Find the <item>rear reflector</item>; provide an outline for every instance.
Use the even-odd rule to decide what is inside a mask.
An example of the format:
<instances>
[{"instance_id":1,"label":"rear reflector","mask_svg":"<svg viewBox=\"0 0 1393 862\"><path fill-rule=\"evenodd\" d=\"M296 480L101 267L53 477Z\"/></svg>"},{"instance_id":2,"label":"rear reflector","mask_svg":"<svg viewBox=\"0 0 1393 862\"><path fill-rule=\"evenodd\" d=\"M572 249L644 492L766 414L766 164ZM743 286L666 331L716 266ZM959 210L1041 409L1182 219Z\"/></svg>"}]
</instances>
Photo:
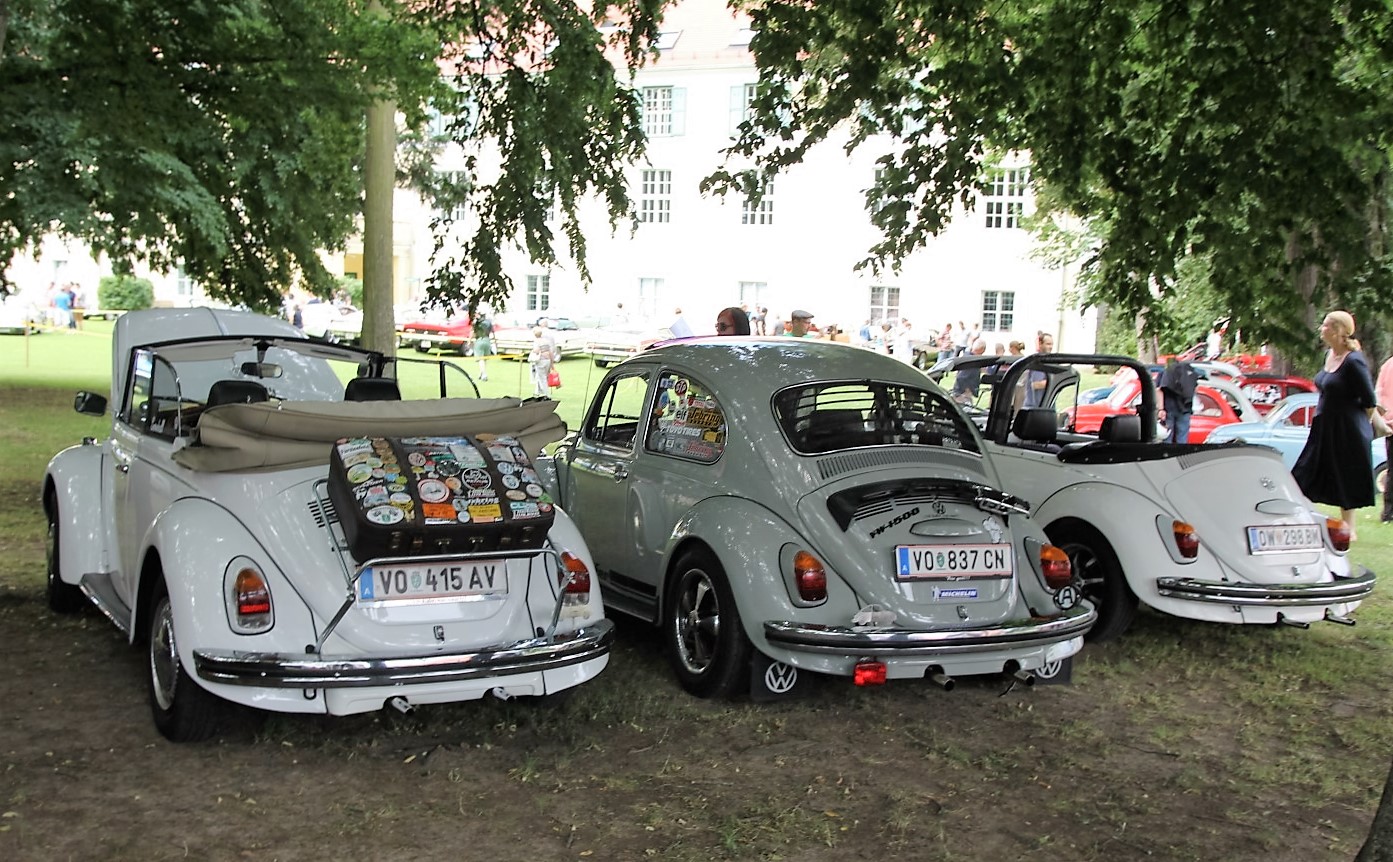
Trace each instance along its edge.
<instances>
[{"instance_id":1,"label":"rear reflector","mask_svg":"<svg viewBox=\"0 0 1393 862\"><path fill-rule=\"evenodd\" d=\"M261 573L251 568L243 568L236 576L234 588L238 618L247 619L270 614L271 604L269 589Z\"/></svg>"},{"instance_id":2,"label":"rear reflector","mask_svg":"<svg viewBox=\"0 0 1393 862\"><path fill-rule=\"evenodd\" d=\"M1046 584L1050 589L1057 590L1069 585L1072 580L1072 566L1067 554L1063 549L1052 545L1042 545L1040 552L1041 572Z\"/></svg>"},{"instance_id":3,"label":"rear reflector","mask_svg":"<svg viewBox=\"0 0 1393 862\"><path fill-rule=\"evenodd\" d=\"M569 552L561 552L561 558L563 570L558 573L558 578L565 594L567 604L588 602L591 589L591 576L588 568L582 560Z\"/></svg>"},{"instance_id":4,"label":"rear reflector","mask_svg":"<svg viewBox=\"0 0 1393 862\"><path fill-rule=\"evenodd\" d=\"M1194 527L1186 522L1175 520L1173 524L1173 534L1175 543L1180 556L1185 559L1193 559L1198 556L1199 540Z\"/></svg>"},{"instance_id":5,"label":"rear reflector","mask_svg":"<svg viewBox=\"0 0 1393 862\"><path fill-rule=\"evenodd\" d=\"M1348 526L1342 519L1332 518L1326 518L1326 525L1327 532L1333 548L1337 551L1343 552L1348 551L1351 541L1351 532Z\"/></svg>"},{"instance_id":6,"label":"rear reflector","mask_svg":"<svg viewBox=\"0 0 1393 862\"><path fill-rule=\"evenodd\" d=\"M827 576L822 563L816 556L804 550L800 550L795 555L793 561L795 580L800 598L807 602L821 602L827 598Z\"/></svg>"},{"instance_id":7,"label":"rear reflector","mask_svg":"<svg viewBox=\"0 0 1393 862\"><path fill-rule=\"evenodd\" d=\"M887 669L884 663L876 661L862 661L855 664L853 678L855 686L884 685L887 678Z\"/></svg>"}]
</instances>

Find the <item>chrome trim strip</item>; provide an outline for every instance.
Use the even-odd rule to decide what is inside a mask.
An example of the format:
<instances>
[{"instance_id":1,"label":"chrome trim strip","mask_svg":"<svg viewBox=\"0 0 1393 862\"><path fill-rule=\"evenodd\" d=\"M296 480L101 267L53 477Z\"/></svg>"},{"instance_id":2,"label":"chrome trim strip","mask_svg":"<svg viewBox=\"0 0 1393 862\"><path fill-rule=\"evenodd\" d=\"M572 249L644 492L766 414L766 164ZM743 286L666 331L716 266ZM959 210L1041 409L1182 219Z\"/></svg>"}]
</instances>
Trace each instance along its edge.
<instances>
[{"instance_id":1,"label":"chrome trim strip","mask_svg":"<svg viewBox=\"0 0 1393 862\"><path fill-rule=\"evenodd\" d=\"M911 631L901 629L870 630L779 621L764 621L764 634L771 645L807 652L850 654L860 656L926 656L977 653L1006 648L1042 646L1065 641L1082 635L1096 622L1097 612L1088 605L1080 605L1046 621L1036 618L984 628L959 630Z\"/></svg>"},{"instance_id":2,"label":"chrome trim strip","mask_svg":"<svg viewBox=\"0 0 1393 862\"><path fill-rule=\"evenodd\" d=\"M1248 606L1289 607L1296 606L1316 606L1340 602L1349 602L1362 600L1372 593L1375 583L1375 574L1361 565L1361 573L1347 578L1337 577L1331 583L1278 585L1238 584L1177 577L1163 577L1156 580L1160 596L1191 601Z\"/></svg>"},{"instance_id":3,"label":"chrome trim strip","mask_svg":"<svg viewBox=\"0 0 1393 862\"><path fill-rule=\"evenodd\" d=\"M576 632L547 638L539 637L464 653L442 653L388 657L314 657L309 655L221 650L194 650L195 669L199 677L212 682L273 688L352 688L426 683L452 682L540 671L578 664L607 654L614 637L614 623L604 618Z\"/></svg>"}]
</instances>

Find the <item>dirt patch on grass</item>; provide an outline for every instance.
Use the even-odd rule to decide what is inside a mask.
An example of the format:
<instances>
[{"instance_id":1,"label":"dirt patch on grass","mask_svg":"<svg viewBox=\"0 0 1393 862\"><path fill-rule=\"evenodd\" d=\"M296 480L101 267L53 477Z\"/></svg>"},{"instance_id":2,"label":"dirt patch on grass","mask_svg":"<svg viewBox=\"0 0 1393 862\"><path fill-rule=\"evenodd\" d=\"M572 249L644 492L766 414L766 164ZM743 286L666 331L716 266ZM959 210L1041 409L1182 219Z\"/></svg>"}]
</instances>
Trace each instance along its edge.
<instances>
[{"instance_id":1,"label":"dirt patch on grass","mask_svg":"<svg viewBox=\"0 0 1393 862\"><path fill-rule=\"evenodd\" d=\"M1287 649L1348 649L1350 630L1229 632L1225 648L1249 653L1216 665L1204 655L1213 640L1203 626L1147 615L1120 645L1086 648L1071 687L1008 688L1003 681L966 682L950 694L920 683L857 691L843 681L826 681L797 701L766 705L694 701L676 688L651 632L624 624L610 668L555 711L491 701L341 719L262 717L238 710L211 744L173 746L156 734L145 702L143 657L95 612L60 618L46 611L36 576L33 587L0 588L0 625L8 663L0 682L5 718L0 725L0 858L20 860L111 860L526 859L675 860L743 859L1349 860L1363 840L1390 757L1329 731L1331 697L1318 689L1275 726L1251 688L1267 685L1255 671ZM1340 695L1349 720L1388 722L1393 696L1385 687ZM1199 642L1190 663L1143 667L1140 660L1185 652L1187 640Z\"/></svg>"}]
</instances>

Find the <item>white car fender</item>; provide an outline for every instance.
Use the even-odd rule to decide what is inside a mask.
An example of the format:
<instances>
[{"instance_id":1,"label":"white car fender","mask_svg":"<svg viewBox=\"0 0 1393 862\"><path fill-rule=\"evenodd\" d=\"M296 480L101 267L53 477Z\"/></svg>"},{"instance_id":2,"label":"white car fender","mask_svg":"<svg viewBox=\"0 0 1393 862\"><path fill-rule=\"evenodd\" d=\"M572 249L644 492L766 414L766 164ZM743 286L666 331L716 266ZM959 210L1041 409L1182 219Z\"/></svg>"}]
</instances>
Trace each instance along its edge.
<instances>
[{"instance_id":1,"label":"white car fender","mask_svg":"<svg viewBox=\"0 0 1393 862\"><path fill-rule=\"evenodd\" d=\"M171 603L181 658L187 668L193 668L193 649L217 647L262 651L303 651L316 630L308 608L265 548L229 511L206 499L190 497L179 499L156 517L147 532L141 558L147 561L151 552L157 553ZM229 620L225 601L209 601L208 582L224 583L229 562L242 555L257 563L271 590L275 624L267 631L250 635L234 631ZM151 567L143 566L138 596L150 597L155 585L146 581L155 576ZM136 618L144 624L150 608L140 608ZM226 687L203 683L208 689L222 692Z\"/></svg>"},{"instance_id":2,"label":"white car fender","mask_svg":"<svg viewBox=\"0 0 1393 862\"><path fill-rule=\"evenodd\" d=\"M795 606L780 568L781 551L787 543L817 551L795 528L766 507L747 499L736 497L710 497L695 505L676 523L662 555L662 571L668 573L691 539L698 539L709 548L720 563L736 596L743 625L750 640L757 645L766 645L763 621L796 619L833 624L848 624L852 615L857 609L852 589L832 571L828 571L828 599L814 608ZM665 577L660 586L659 601L665 603L668 584Z\"/></svg>"},{"instance_id":3,"label":"white car fender","mask_svg":"<svg viewBox=\"0 0 1393 862\"><path fill-rule=\"evenodd\" d=\"M580 558L592 576L591 583L590 604L598 610L602 607L601 602L602 595L596 567L590 551L574 522L558 504L555 508L555 518L547 535L552 545L558 552L567 551Z\"/></svg>"},{"instance_id":4,"label":"white car fender","mask_svg":"<svg viewBox=\"0 0 1393 862\"><path fill-rule=\"evenodd\" d=\"M103 512L110 512L110 484L104 472L104 447L98 444L85 444L69 447L56 454L47 465L45 487L51 485L54 490L57 509L60 544L61 577L64 582L76 585L86 573L110 572L112 564L109 552L114 546L109 532L111 519L103 516Z\"/></svg>"}]
</instances>

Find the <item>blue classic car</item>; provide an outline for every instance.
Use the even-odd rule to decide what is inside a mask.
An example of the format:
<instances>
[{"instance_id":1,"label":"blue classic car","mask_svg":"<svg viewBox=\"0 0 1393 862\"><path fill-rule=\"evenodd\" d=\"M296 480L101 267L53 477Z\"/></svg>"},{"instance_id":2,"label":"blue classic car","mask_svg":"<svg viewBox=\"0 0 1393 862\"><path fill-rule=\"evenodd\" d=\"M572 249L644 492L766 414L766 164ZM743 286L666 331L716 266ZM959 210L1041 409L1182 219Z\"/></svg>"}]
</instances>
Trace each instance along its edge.
<instances>
[{"instance_id":1,"label":"blue classic car","mask_svg":"<svg viewBox=\"0 0 1393 862\"><path fill-rule=\"evenodd\" d=\"M1286 467L1291 470L1305 445L1318 399L1318 393L1304 392L1289 396L1276 404L1262 421L1237 423L1217 427L1206 439L1207 443L1243 442L1269 447L1279 452ZM1375 476L1376 486L1381 495L1387 482L1387 464L1386 447L1382 439L1372 441L1370 454Z\"/></svg>"}]
</instances>

